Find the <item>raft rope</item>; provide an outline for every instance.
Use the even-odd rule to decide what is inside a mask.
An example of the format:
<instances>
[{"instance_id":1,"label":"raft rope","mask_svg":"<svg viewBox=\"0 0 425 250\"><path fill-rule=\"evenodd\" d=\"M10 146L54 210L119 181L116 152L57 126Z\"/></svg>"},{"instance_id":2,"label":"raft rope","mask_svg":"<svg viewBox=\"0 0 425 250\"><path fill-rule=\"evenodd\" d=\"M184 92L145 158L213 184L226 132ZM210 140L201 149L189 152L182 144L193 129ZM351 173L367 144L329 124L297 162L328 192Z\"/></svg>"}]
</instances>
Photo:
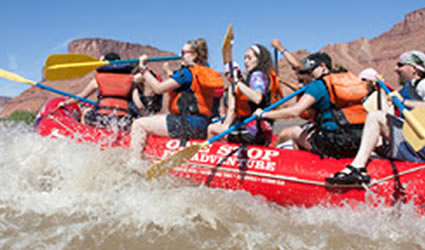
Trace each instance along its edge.
<instances>
[{"instance_id":1,"label":"raft rope","mask_svg":"<svg viewBox=\"0 0 425 250\"><path fill-rule=\"evenodd\" d=\"M73 134L76 133L67 126L63 123L61 122L53 116L50 114L49 113L48 117L53 120L68 131L69 133Z\"/></svg>"},{"instance_id":2,"label":"raft rope","mask_svg":"<svg viewBox=\"0 0 425 250\"><path fill-rule=\"evenodd\" d=\"M71 128L67 126L56 118L50 114L49 113L48 117L57 123L61 126L71 134L74 136L74 139L80 139L84 136L82 135L81 135L72 130ZM115 139L110 141L109 144L111 145L118 140L118 136L116 136ZM115 132L114 135L116 135Z\"/></svg>"},{"instance_id":3,"label":"raft rope","mask_svg":"<svg viewBox=\"0 0 425 250\"><path fill-rule=\"evenodd\" d=\"M294 177L282 175L275 175L266 173L262 173L248 170L246 171L242 171L237 169L222 167L218 171L241 174L241 172L247 175L285 181L290 181L298 183L313 185L320 186L332 187L345 188L358 188L360 187L366 189L364 190L369 190L370 187L381 184L387 181L396 177L397 176L401 176L416 172L425 169L425 164L408 170L403 171L395 175L390 175L381 179L373 180L367 186L366 184L360 185L330 185L325 182L316 181ZM212 169L215 167L209 165L194 163L189 163L189 165L200 167L206 169ZM192 171L188 171L189 173Z\"/></svg>"}]
</instances>

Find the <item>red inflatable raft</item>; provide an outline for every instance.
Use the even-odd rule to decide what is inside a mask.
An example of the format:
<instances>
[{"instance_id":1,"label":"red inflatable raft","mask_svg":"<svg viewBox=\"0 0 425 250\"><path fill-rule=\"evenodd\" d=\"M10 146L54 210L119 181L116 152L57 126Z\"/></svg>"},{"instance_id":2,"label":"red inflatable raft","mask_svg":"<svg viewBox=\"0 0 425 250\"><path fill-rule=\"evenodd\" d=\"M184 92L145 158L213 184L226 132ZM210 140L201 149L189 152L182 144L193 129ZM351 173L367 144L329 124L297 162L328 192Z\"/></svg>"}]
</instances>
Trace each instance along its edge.
<instances>
[{"instance_id":1,"label":"red inflatable raft","mask_svg":"<svg viewBox=\"0 0 425 250\"><path fill-rule=\"evenodd\" d=\"M236 144L216 142L198 152L187 164L174 168L171 173L177 176L192 179L210 187L237 190L243 189L254 195L261 195L272 201L285 206L291 205L311 207L316 205L333 206L344 203L354 206L369 199L370 204L374 204L378 201L392 207L398 203L413 202L422 214L425 209L425 164L421 163L391 161L387 159L373 159L368 166L368 170L373 180L369 186L326 186L323 179L340 170L349 163L351 159L322 159L316 155L305 151L256 146L242 147ZM80 142L96 143L106 147L117 146L128 147L130 140L128 132L105 130L83 125L74 118L79 116L80 110L77 105L70 105L52 112L63 99L57 98L47 102L40 112L35 124L37 132L42 135L58 138L72 138ZM179 149L179 139L150 136L145 151L145 155L157 160L163 159ZM201 140L192 140L188 143L201 143ZM365 195L367 189L375 195Z\"/></svg>"}]
</instances>

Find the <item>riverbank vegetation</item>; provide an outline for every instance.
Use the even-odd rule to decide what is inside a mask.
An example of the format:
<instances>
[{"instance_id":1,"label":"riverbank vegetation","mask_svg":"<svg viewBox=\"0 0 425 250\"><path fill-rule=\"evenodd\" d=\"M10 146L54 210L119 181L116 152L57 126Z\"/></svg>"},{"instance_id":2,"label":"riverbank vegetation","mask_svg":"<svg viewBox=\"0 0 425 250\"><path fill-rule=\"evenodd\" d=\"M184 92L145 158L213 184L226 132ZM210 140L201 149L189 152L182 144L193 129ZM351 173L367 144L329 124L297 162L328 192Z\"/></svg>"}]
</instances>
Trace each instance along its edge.
<instances>
[{"instance_id":1,"label":"riverbank vegetation","mask_svg":"<svg viewBox=\"0 0 425 250\"><path fill-rule=\"evenodd\" d=\"M14 112L7 118L4 118L0 119L0 121L11 121L24 122L27 124L31 124L33 123L38 112L39 111L36 111L32 112L19 110Z\"/></svg>"}]
</instances>

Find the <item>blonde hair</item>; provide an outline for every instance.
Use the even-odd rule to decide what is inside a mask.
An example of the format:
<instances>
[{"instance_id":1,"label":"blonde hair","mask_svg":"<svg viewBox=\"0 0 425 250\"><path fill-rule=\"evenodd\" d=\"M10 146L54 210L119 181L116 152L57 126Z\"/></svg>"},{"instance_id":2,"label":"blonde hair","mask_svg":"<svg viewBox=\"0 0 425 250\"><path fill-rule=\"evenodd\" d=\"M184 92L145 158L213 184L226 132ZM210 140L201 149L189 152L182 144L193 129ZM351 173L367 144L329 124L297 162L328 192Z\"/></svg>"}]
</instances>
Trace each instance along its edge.
<instances>
[{"instance_id":1,"label":"blonde hair","mask_svg":"<svg viewBox=\"0 0 425 250\"><path fill-rule=\"evenodd\" d=\"M197 56L194 61L196 63L205 66L207 66L208 62L208 49L206 41L202 38L198 38L198 39L186 42L191 46L191 47L197 55Z\"/></svg>"}]
</instances>

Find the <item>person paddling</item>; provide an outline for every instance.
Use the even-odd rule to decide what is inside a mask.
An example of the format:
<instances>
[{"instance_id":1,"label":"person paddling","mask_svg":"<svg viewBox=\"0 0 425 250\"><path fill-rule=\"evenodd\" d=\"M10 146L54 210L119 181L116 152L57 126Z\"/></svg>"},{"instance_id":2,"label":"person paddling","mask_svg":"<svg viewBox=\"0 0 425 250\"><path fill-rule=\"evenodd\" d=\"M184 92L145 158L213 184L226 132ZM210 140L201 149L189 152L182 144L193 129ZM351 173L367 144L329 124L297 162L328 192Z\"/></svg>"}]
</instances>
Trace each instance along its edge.
<instances>
[{"instance_id":1,"label":"person paddling","mask_svg":"<svg viewBox=\"0 0 425 250\"><path fill-rule=\"evenodd\" d=\"M360 144L361 131L366 117L366 112L361 104L361 100L367 95L366 83L362 82L357 76L348 72L332 72L332 59L325 53L319 52L310 55L302 60L303 66L299 73L308 75L315 80L306 85L306 90L298 102L288 107L263 113L262 109L257 110L255 114L263 119L285 119L297 117L313 106L317 112L313 127L309 127L299 131L294 138L299 147L323 156L338 158L354 156Z\"/></svg>"},{"instance_id":2,"label":"person paddling","mask_svg":"<svg viewBox=\"0 0 425 250\"><path fill-rule=\"evenodd\" d=\"M181 54L182 62L182 67L176 71L166 80L159 84L157 79L151 74L147 74L148 70L146 65L148 58L146 55L140 56L140 74L136 76L136 80L141 80L152 89L154 93L158 94L169 93L169 110L170 114L159 114L149 117L143 117L135 120L131 128L131 150L137 158L142 154L146 143L147 135L152 135L165 136L173 138L181 138L183 146L187 140L192 138L205 139L207 135L207 128L212 112L214 96L214 90L224 87L223 81L220 75L212 69L208 67L208 50L206 41L202 38L184 43Z\"/></svg>"},{"instance_id":3,"label":"person paddling","mask_svg":"<svg viewBox=\"0 0 425 250\"><path fill-rule=\"evenodd\" d=\"M402 117L391 115L383 111L375 111L368 114L361 140L361 145L353 161L341 171L324 180L330 184L341 184L345 185L354 184L366 184L370 182L370 177L367 173L366 166L372 152L377 146L380 135L388 141L388 145L384 145L376 152L391 159L404 161L425 162L425 147L416 153L403 135L403 125L405 121ZM392 92L389 97L395 96L403 105L409 109L416 107L425 106L425 54L420 51L407 51L400 56L395 68L395 71L399 77L399 81L403 86L400 90Z\"/></svg>"},{"instance_id":4,"label":"person paddling","mask_svg":"<svg viewBox=\"0 0 425 250\"><path fill-rule=\"evenodd\" d=\"M130 102L133 89L133 77L132 73L133 67L129 64L117 64L113 65L109 65L98 68L96 72L95 77L78 96L85 98L87 98L98 90L98 100L96 109L87 108L82 111L81 123L101 128L111 128L116 126L121 130L129 130L132 122L132 118L130 114L129 103ZM109 52L102 59L111 61L116 60L120 60L120 55L113 52ZM59 104L59 106L63 106L74 103L79 102L77 99L67 99L67 100Z\"/></svg>"},{"instance_id":5,"label":"person paddling","mask_svg":"<svg viewBox=\"0 0 425 250\"><path fill-rule=\"evenodd\" d=\"M257 44L247 49L244 59L245 67L248 73L246 81L239 70L236 71L236 77L234 94L231 86L227 91L228 107L225 122L212 124L208 128L208 136L210 138L226 130L232 125L242 121L251 116L258 107L265 108L283 96L277 76L272 69L273 65L270 53L264 46ZM248 144L267 145L271 142L272 134L272 121L258 121L254 120L246 125L239 128L229 134L227 138L229 142Z\"/></svg>"}]
</instances>

